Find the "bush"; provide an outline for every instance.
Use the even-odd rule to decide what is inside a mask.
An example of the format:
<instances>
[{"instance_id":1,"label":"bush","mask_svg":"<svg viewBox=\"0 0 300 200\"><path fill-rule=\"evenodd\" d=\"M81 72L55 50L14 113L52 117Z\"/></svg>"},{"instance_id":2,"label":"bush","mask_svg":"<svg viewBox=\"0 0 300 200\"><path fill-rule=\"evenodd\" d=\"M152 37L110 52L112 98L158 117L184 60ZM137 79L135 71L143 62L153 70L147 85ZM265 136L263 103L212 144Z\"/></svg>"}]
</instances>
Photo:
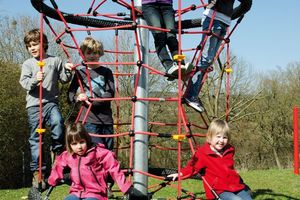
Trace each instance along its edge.
<instances>
[{"instance_id":1,"label":"bush","mask_svg":"<svg viewBox=\"0 0 300 200\"><path fill-rule=\"evenodd\" d=\"M28 178L25 174L26 168L28 165L28 159L29 149L27 145L28 130L27 121L27 117L25 107L25 93L19 83L20 71L19 67L13 64L0 62L0 71L1 75L0 82L1 87L0 106L0 135L1 133L0 142L1 144L0 149L1 153L0 158L1 163L0 168L0 176L1 188L13 188L22 186L27 182Z\"/></svg>"}]
</instances>

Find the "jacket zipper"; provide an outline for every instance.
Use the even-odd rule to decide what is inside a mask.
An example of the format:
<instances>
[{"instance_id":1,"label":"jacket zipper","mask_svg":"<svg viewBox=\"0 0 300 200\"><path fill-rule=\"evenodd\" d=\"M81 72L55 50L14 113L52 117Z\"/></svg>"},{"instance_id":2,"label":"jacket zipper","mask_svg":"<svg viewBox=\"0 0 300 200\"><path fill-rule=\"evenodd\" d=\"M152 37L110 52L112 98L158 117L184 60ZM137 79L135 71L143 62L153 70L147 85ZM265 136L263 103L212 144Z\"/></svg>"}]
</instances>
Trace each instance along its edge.
<instances>
[{"instance_id":1,"label":"jacket zipper","mask_svg":"<svg viewBox=\"0 0 300 200\"><path fill-rule=\"evenodd\" d=\"M81 178L80 166L81 164L81 157L79 157L78 168L78 174L80 182L80 183L84 189L84 192L86 190ZM81 198L82 192L81 190L80 194L80 198Z\"/></svg>"},{"instance_id":2,"label":"jacket zipper","mask_svg":"<svg viewBox=\"0 0 300 200\"><path fill-rule=\"evenodd\" d=\"M96 175L92 169L92 168L90 165L89 168L94 178L99 186L101 187L101 185L98 180Z\"/></svg>"}]
</instances>

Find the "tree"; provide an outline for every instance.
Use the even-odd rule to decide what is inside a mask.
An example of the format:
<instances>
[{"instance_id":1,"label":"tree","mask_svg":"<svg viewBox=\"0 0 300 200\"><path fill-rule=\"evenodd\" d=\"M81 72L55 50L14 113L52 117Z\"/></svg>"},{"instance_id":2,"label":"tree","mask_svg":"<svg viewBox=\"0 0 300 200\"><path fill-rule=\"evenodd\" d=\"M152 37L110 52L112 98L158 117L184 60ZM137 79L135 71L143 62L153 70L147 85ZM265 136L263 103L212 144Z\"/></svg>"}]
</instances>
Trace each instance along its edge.
<instances>
[{"instance_id":1,"label":"tree","mask_svg":"<svg viewBox=\"0 0 300 200\"><path fill-rule=\"evenodd\" d=\"M260 104L260 108L262 112L258 122L260 130L264 133L262 135L265 142L269 145L271 149L278 168L282 168L282 162L286 165L290 163L285 162L290 159L284 159L284 157L287 153L291 156L290 152L287 150L292 147L292 110L293 106L299 104L299 99L293 97L300 92L299 89L300 80L299 82L300 65L296 63L295 64L291 64L284 70L279 69L267 75L263 78L261 82L261 86L263 86L263 92L266 97Z\"/></svg>"},{"instance_id":2,"label":"tree","mask_svg":"<svg viewBox=\"0 0 300 200\"><path fill-rule=\"evenodd\" d=\"M35 17L24 16L12 17L4 16L0 16L0 48L1 52L0 56L0 60L7 63L12 63L21 64L30 56L27 51L23 40L26 32L32 29L40 27L39 19L38 15ZM66 58L66 54L64 53L63 49L59 47L55 40L55 36L52 32L47 24L44 24L44 32L47 36L49 43L48 53L52 55L60 55L64 58ZM53 29L57 34L65 30L64 27L56 22L50 23ZM71 44L72 40L66 35L61 38L62 42L66 44ZM70 53L70 58L74 57L74 53Z\"/></svg>"}]
</instances>

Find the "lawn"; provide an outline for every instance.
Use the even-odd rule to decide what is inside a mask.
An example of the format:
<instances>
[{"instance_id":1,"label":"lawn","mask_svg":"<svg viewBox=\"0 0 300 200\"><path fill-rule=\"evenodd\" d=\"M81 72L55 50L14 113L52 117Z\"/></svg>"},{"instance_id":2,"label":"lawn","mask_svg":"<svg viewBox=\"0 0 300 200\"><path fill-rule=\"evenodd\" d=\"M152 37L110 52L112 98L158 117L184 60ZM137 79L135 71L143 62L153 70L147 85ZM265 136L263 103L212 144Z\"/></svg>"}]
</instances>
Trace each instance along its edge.
<instances>
[{"instance_id":1,"label":"lawn","mask_svg":"<svg viewBox=\"0 0 300 200\"><path fill-rule=\"evenodd\" d=\"M291 169L279 170L274 169L270 170L240 171L240 173L244 180L251 188L253 192L253 199L258 200L300 200L300 176L293 175L293 170ZM23 188L19 189L0 190L0 200L17 200L26 199L29 188ZM203 192L202 182L199 180L194 180L191 179L182 181L182 188L195 194L197 198L204 198L205 196ZM161 200L165 199L172 200L177 200L177 187L176 182L172 186L168 185L159 191L154 193L153 199ZM68 185L63 185L55 188L51 194L50 197L51 200L59 200L63 198L68 192ZM155 186L163 182L151 179L149 180L149 186ZM156 187L149 189L150 192L154 191L158 188ZM120 196L120 193L115 193L115 195ZM182 192L182 197L186 194Z\"/></svg>"}]
</instances>

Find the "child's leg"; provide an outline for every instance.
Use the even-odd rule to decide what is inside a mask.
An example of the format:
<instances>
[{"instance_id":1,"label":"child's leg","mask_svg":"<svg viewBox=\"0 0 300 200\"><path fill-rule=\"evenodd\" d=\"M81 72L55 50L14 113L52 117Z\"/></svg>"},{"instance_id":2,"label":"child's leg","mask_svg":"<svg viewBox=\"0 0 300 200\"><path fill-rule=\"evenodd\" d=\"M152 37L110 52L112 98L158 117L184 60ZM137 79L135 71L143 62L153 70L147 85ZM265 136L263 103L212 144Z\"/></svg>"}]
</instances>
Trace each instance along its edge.
<instances>
[{"instance_id":1,"label":"child's leg","mask_svg":"<svg viewBox=\"0 0 300 200\"><path fill-rule=\"evenodd\" d=\"M191 103L196 105L191 107L195 108L197 111L201 112L205 110L202 106L202 103L197 100L199 95L203 79L206 72L205 72L211 64L213 61L219 48L222 41L218 38L213 36L209 36L203 35L202 38L202 42L204 46L202 53L201 59L200 60L200 64L197 68L195 73L191 79L191 81L188 88L187 89L186 94L186 98L187 102L193 102ZM226 33L226 28L227 26L223 23L217 20L215 20L213 24L212 31L215 34L219 35L219 36L223 38ZM210 22L211 18L206 17L203 22L203 31L208 31ZM205 41L206 38L206 43Z\"/></svg>"},{"instance_id":2,"label":"child's leg","mask_svg":"<svg viewBox=\"0 0 300 200\"><path fill-rule=\"evenodd\" d=\"M87 132L89 133L98 134L102 133L102 129L100 125L95 124L91 123L85 123L84 126ZM100 143L105 145L105 138L97 137L93 137L92 135L91 140L92 138L92 143L96 145L96 144Z\"/></svg>"},{"instance_id":3,"label":"child's leg","mask_svg":"<svg viewBox=\"0 0 300 200\"><path fill-rule=\"evenodd\" d=\"M247 189L249 188L245 189L237 193L237 195L243 199L244 200L252 200L251 194L249 189Z\"/></svg>"},{"instance_id":4,"label":"child's leg","mask_svg":"<svg viewBox=\"0 0 300 200\"><path fill-rule=\"evenodd\" d=\"M67 198L66 196L64 200L80 200L83 198L80 198L72 194L68 195ZM90 197L88 198L84 198L84 200L98 200L98 198L94 198Z\"/></svg>"},{"instance_id":5,"label":"child's leg","mask_svg":"<svg viewBox=\"0 0 300 200\"><path fill-rule=\"evenodd\" d=\"M113 125L102 125L101 128L102 129L100 133L104 135L112 135L114 132ZM114 143L114 138L112 137L106 137L108 138L103 138L104 140L105 147L109 150L113 151Z\"/></svg>"},{"instance_id":6,"label":"child's leg","mask_svg":"<svg viewBox=\"0 0 300 200\"><path fill-rule=\"evenodd\" d=\"M175 29L175 18L174 11L172 5L162 5L164 6L160 6L160 9L164 24L166 29L173 30ZM176 34L171 32L167 32L169 33L166 33L167 40L167 44L172 56L178 54L178 41L176 37ZM183 62L182 64L184 64Z\"/></svg>"},{"instance_id":7,"label":"child's leg","mask_svg":"<svg viewBox=\"0 0 300 200\"><path fill-rule=\"evenodd\" d=\"M71 195L66 196L64 200L80 200L80 198L72 194L69 194Z\"/></svg>"},{"instance_id":8,"label":"child's leg","mask_svg":"<svg viewBox=\"0 0 300 200\"><path fill-rule=\"evenodd\" d=\"M27 109L28 113L28 119L30 134L29 141L31 153L31 159L30 168L32 172L37 171L39 168L39 135L36 131L39 125L39 107L37 106L33 106L35 107L30 107ZM45 170L46 166L44 162L43 163L42 170Z\"/></svg>"},{"instance_id":9,"label":"child's leg","mask_svg":"<svg viewBox=\"0 0 300 200\"><path fill-rule=\"evenodd\" d=\"M198 66L196 67L196 71L191 79L191 81L188 88L187 89L186 94L186 98L190 100L197 99L199 94L201 85L203 78L204 73L201 71L209 67L209 63L207 62L201 62L200 60L200 66ZM203 50L201 60L202 60L203 55L207 55L208 54L204 52L210 48L209 38L207 38L207 40L205 44L203 44L206 37L206 36L204 33L202 36L202 42L201 40L202 45L205 45ZM205 18L207 19L203 20L202 29L203 31L207 31L209 27L210 19L211 18Z\"/></svg>"},{"instance_id":10,"label":"child's leg","mask_svg":"<svg viewBox=\"0 0 300 200\"><path fill-rule=\"evenodd\" d=\"M204 45L203 51L202 54L200 61L200 66L201 70L206 70L212 63L220 46L222 42L222 40L212 35L211 36L207 36L207 39ZM220 21L216 20L214 20L211 30L215 35L217 35L222 38L224 37L226 33L227 25ZM205 31L209 30L210 18L206 17L204 21L203 22L203 31ZM206 35L204 34L202 38L202 42L204 42Z\"/></svg>"},{"instance_id":11,"label":"child's leg","mask_svg":"<svg viewBox=\"0 0 300 200\"><path fill-rule=\"evenodd\" d=\"M174 11L172 5L164 5L160 7L160 8L162 15L163 21L166 29L173 30L175 29L175 18ZM172 59L174 59L174 56L178 54L178 42L176 34L177 33L169 32L167 33L166 34L166 42L172 56ZM182 77L193 70L193 66L191 63L187 63L186 64L184 60L181 60L181 73ZM180 68L176 65L173 65L169 71L166 72L175 76L179 75L178 74L178 70ZM175 61L176 63L177 64L177 61Z\"/></svg>"},{"instance_id":12,"label":"child's leg","mask_svg":"<svg viewBox=\"0 0 300 200\"><path fill-rule=\"evenodd\" d=\"M152 34L153 34L156 51L159 58L164 68L167 70L172 67L173 63L173 61L168 52L167 47L166 49L167 42L166 33L164 32L159 31L155 30L151 30ZM142 6L143 14L143 16L147 23L147 25L160 28L164 28L162 14L158 5L148 4L146 4Z\"/></svg>"},{"instance_id":13,"label":"child's leg","mask_svg":"<svg viewBox=\"0 0 300 200\"><path fill-rule=\"evenodd\" d=\"M101 134L106 135L110 135L114 133L113 126L114 125L101 125L99 128ZM108 197L111 198L114 196L113 191L112 193L112 188L114 184L114 182L113 178L109 175L108 174L107 183L107 189ZM114 143L114 139L113 137L111 138L103 138L105 146L108 150L113 151Z\"/></svg>"},{"instance_id":14,"label":"child's leg","mask_svg":"<svg viewBox=\"0 0 300 200\"><path fill-rule=\"evenodd\" d=\"M43 109L43 113L45 116L45 120L48 126L49 125L51 129L51 142L52 140L51 149L54 154L59 154L63 151L65 142L64 141L64 128L63 119L61 113L60 113L58 105L55 103L50 102L50 103L45 104Z\"/></svg>"},{"instance_id":15,"label":"child's leg","mask_svg":"<svg viewBox=\"0 0 300 200\"><path fill-rule=\"evenodd\" d=\"M28 113L28 119L30 134L29 140L31 155L30 169L32 173L33 177L32 178L32 186L38 188L39 186L39 154L40 150L39 143L39 135L36 131L39 125L39 108L40 107L36 106L34 107L30 107L27 109ZM43 179L43 175L46 169L46 165L45 160L44 158L42 164L42 189L46 189L46 185ZM43 149L43 145L42 143L42 147ZM43 158L43 154L42 157Z\"/></svg>"},{"instance_id":16,"label":"child's leg","mask_svg":"<svg viewBox=\"0 0 300 200\"><path fill-rule=\"evenodd\" d=\"M220 199L223 200L244 200L244 199L237 195L231 192L228 192L226 191L220 194L219 195Z\"/></svg>"}]
</instances>

